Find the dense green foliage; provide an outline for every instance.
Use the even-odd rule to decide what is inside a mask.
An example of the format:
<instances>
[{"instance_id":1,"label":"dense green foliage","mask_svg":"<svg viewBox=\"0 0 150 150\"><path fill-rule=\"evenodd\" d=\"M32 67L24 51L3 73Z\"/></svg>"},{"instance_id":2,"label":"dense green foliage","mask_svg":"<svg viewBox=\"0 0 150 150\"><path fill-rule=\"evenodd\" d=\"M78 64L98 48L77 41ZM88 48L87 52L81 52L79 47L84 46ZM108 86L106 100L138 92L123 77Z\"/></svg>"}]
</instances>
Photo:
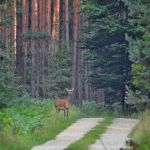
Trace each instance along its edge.
<instances>
[{"instance_id":1,"label":"dense green foliage","mask_svg":"<svg viewBox=\"0 0 150 150\"><path fill-rule=\"evenodd\" d=\"M134 108L135 106L137 111L142 110L145 108L149 108L150 106L150 27L149 23L150 23L150 12L149 8L150 6L150 1L144 0L140 0L134 1L136 0L127 1L129 0L124 0L125 4L127 5L128 11L128 23L131 27L127 30L131 31L126 35L126 39L128 42L128 47L129 57L133 64L132 65L132 80L133 86L130 88L135 92L133 92L129 89L128 88L127 97L128 103L133 104L134 102Z\"/></svg>"},{"instance_id":2,"label":"dense green foliage","mask_svg":"<svg viewBox=\"0 0 150 150\"><path fill-rule=\"evenodd\" d=\"M55 138L56 135L63 130L68 126L79 118L79 114L76 109L75 111L73 108L70 112L69 117L69 121L64 121L63 113L61 112L58 114L54 108L53 101L51 100L42 100L44 101L31 99L25 97L24 98L15 100L15 105L11 104L12 108L9 108L0 110L0 150L5 150L3 149L12 150L28 150L32 148L35 145L43 144L46 141Z\"/></svg>"},{"instance_id":3,"label":"dense green foliage","mask_svg":"<svg viewBox=\"0 0 150 150\"><path fill-rule=\"evenodd\" d=\"M89 101L91 102L84 102L82 106L81 110L80 114L81 113L83 117L88 117L86 116L95 117L100 117L98 116L105 117L109 117L107 116L116 117L120 117L124 116L121 106L115 103L113 105L111 104L98 104L94 101Z\"/></svg>"},{"instance_id":4,"label":"dense green foliage","mask_svg":"<svg viewBox=\"0 0 150 150\"><path fill-rule=\"evenodd\" d=\"M67 94L65 90L65 88L70 88L71 76L71 50L65 47L60 50L59 51L52 59L50 65L49 63L48 74L49 74L47 83L47 87L49 91L49 97L54 97L56 96L61 97Z\"/></svg>"},{"instance_id":5,"label":"dense green foliage","mask_svg":"<svg viewBox=\"0 0 150 150\"><path fill-rule=\"evenodd\" d=\"M11 63L12 63L10 54L8 50L0 44L0 107L3 107L3 105L8 103L8 101L9 101L17 95L17 91L14 87L15 76L14 75L13 71L11 69Z\"/></svg>"},{"instance_id":6,"label":"dense green foliage","mask_svg":"<svg viewBox=\"0 0 150 150\"><path fill-rule=\"evenodd\" d=\"M128 53L126 47L125 34L127 31L126 12L126 8L123 2L116 0L102 1L92 0L84 2L81 8L83 14L88 15L87 17L89 21L89 25L82 30L88 34L88 36L85 41L85 46L88 50L85 54L85 58L89 60L92 69L92 73L90 74L89 79L94 88L105 88L106 94L106 101L110 103L114 103L116 101L122 101L122 105L124 105L125 84L130 81L129 80L130 63L128 57Z\"/></svg>"},{"instance_id":7,"label":"dense green foliage","mask_svg":"<svg viewBox=\"0 0 150 150\"><path fill-rule=\"evenodd\" d=\"M34 48L35 52L40 54L39 57L46 57L46 61L42 61L42 58L39 58L38 70L36 76L40 80L38 84L39 88L39 97L43 96L54 98L55 96L62 97L67 94L64 90L66 87L70 88L71 78L71 69L72 65L71 50L62 45L57 44L62 48L54 53L49 51L49 42L50 38L47 34L35 33L27 33L22 36L27 40L28 38L27 55L26 82L25 88L22 82L17 89L16 84L21 79L18 74L18 80L16 77L14 72L18 71L15 67L15 60L12 56L14 52L8 45L6 47L0 43L0 150L27 150L36 145L42 144L46 141L54 138L57 134L79 118L81 117L114 116L118 116L122 115L121 102L124 109L125 99L125 91L126 93L126 103L129 104L127 111L136 112L144 111L146 109L150 108L150 16L150 0L85 0L81 6L81 14L88 20L82 30L85 34L84 39L80 39L84 49L83 56L83 61L87 62L88 80L93 89L105 89L105 104L98 104L94 101L83 103L80 114L79 114L77 109L71 109L70 117L68 122L64 121L63 114L61 111L58 115L53 107L53 100L42 100L32 99L27 95L31 94L32 70L32 50L30 46L33 38L37 44L38 48ZM148 111L142 115L142 120L131 135L140 145L140 150L146 150L150 149L149 138L150 140L150 117L149 119L150 112ZM85 137L69 147L68 149L87 149L88 145L92 143L106 130L106 126L111 122L111 118L106 118L103 123L100 124L91 131L85 135ZM47 93L42 95L42 85ZM16 96L22 96L22 97L15 99ZM8 108L4 108L6 103ZM4 20L7 22L7 16Z\"/></svg>"},{"instance_id":8,"label":"dense green foliage","mask_svg":"<svg viewBox=\"0 0 150 150\"><path fill-rule=\"evenodd\" d=\"M129 22L131 27L132 34L128 34L127 39L129 43L129 49L130 59L133 63L132 68L133 79L133 83L142 93L143 94L149 95L150 93L150 24L149 26L150 20L150 12L149 8L150 6L150 2L146 0L140 0L136 1L134 0L128 1L124 0L126 4L128 7L129 14L128 19Z\"/></svg>"}]
</instances>

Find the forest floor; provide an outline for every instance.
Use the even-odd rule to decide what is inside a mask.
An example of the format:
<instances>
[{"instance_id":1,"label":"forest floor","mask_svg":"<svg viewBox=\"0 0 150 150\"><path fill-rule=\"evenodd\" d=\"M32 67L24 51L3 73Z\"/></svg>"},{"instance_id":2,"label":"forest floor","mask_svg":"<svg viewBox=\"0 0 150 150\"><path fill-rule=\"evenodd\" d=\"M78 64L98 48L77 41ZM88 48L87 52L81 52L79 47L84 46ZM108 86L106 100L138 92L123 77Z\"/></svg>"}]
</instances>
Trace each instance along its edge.
<instances>
[{"instance_id":1,"label":"forest floor","mask_svg":"<svg viewBox=\"0 0 150 150\"><path fill-rule=\"evenodd\" d=\"M91 150L118 150L122 147L125 146L125 142L129 134L133 128L138 122L138 120L133 119L117 118L116 119L115 118L110 126L108 126L106 131L101 138L97 140L95 144L92 145L88 148ZM65 149L71 144L82 138L82 137L99 123L103 122L103 119L101 118L84 118L82 119L81 119L76 122L69 127L58 135L55 140L53 140L49 141L44 144L39 146L35 146L32 150L61 150Z\"/></svg>"}]
</instances>

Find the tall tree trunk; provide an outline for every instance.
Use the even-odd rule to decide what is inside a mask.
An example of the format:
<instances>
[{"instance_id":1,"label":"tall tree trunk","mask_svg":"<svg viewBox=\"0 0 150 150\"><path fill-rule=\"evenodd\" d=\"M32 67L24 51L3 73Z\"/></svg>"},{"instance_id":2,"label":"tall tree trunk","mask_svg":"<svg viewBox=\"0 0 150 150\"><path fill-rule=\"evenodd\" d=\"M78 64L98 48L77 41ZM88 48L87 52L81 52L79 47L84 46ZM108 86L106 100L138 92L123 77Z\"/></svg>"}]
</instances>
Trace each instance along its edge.
<instances>
[{"instance_id":1,"label":"tall tree trunk","mask_svg":"<svg viewBox=\"0 0 150 150\"><path fill-rule=\"evenodd\" d=\"M45 27L46 21L46 0L42 0L42 13L41 11L42 15L42 28L41 32L45 32L46 30L45 31L46 27L45 29L46 25Z\"/></svg>"},{"instance_id":2,"label":"tall tree trunk","mask_svg":"<svg viewBox=\"0 0 150 150\"><path fill-rule=\"evenodd\" d=\"M59 42L59 36L60 22L60 0L55 0L54 3L53 7L54 7L53 15L53 19L52 34L52 47L54 51L54 53L58 51L59 45L58 40Z\"/></svg>"},{"instance_id":3,"label":"tall tree trunk","mask_svg":"<svg viewBox=\"0 0 150 150\"><path fill-rule=\"evenodd\" d=\"M13 34L14 42L14 48L15 52L13 53L16 53L16 42L17 28L17 14L16 16L17 12L17 5L16 0L14 0L14 30L13 28L14 32L14 36Z\"/></svg>"},{"instance_id":4,"label":"tall tree trunk","mask_svg":"<svg viewBox=\"0 0 150 150\"><path fill-rule=\"evenodd\" d=\"M78 44L78 67L77 65L78 71L77 70L78 74L78 83L77 94L78 104L81 108L82 106L83 94L83 90L84 88L82 78L83 80L83 73L82 71L83 67L82 69L83 59L83 44L79 43L81 44ZM79 15L79 29L84 25L84 17L83 15ZM84 33L79 30L78 36L78 37L82 37L82 38L84 37ZM80 0L80 3L82 3L82 0Z\"/></svg>"},{"instance_id":5,"label":"tall tree trunk","mask_svg":"<svg viewBox=\"0 0 150 150\"><path fill-rule=\"evenodd\" d=\"M69 5L68 0L65 0L65 28L66 34L65 39L66 37L66 43L68 49L69 47Z\"/></svg>"},{"instance_id":6,"label":"tall tree trunk","mask_svg":"<svg viewBox=\"0 0 150 150\"><path fill-rule=\"evenodd\" d=\"M22 34L21 36L22 32L22 12L20 10L22 7L22 0L17 0L16 2L18 10L17 8L17 25L16 40L16 72L19 77L20 77L19 81L19 85L22 85L23 84L23 80L24 64L24 57L22 45Z\"/></svg>"},{"instance_id":7,"label":"tall tree trunk","mask_svg":"<svg viewBox=\"0 0 150 150\"><path fill-rule=\"evenodd\" d=\"M47 0L46 7L46 22L47 20L46 25L46 30L49 34L50 36L51 34L51 19L52 21L51 14L51 0Z\"/></svg>"},{"instance_id":8,"label":"tall tree trunk","mask_svg":"<svg viewBox=\"0 0 150 150\"><path fill-rule=\"evenodd\" d=\"M72 70L72 81L71 85L73 89L74 88L73 96L73 100L76 100L77 96L76 98L77 86L77 75L78 75L77 70L77 66L78 60L77 62L78 58L77 56L78 54L77 44L78 34L78 26L79 20L78 16L79 2L78 0L74 0L73 3L74 14L73 21L74 21L73 24L74 25L73 28L73 55Z\"/></svg>"},{"instance_id":9,"label":"tall tree trunk","mask_svg":"<svg viewBox=\"0 0 150 150\"><path fill-rule=\"evenodd\" d=\"M46 30L49 34L49 35L51 39L52 31L52 0L47 0L47 6L46 4L47 8L46 7L47 12L46 17L47 15L46 22L47 20L46 26ZM47 51L45 56L46 60L46 67L49 68L49 66L51 58L51 43L49 42L45 44L47 44L48 51ZM46 87L48 87L45 83L45 97L48 97L48 88ZM45 74L46 76L47 81L48 79L48 75L49 69L47 69Z\"/></svg>"},{"instance_id":10,"label":"tall tree trunk","mask_svg":"<svg viewBox=\"0 0 150 150\"><path fill-rule=\"evenodd\" d=\"M89 100L89 90L88 77L88 67L89 69L88 64L88 60L85 60L85 80L84 84L85 94L85 100Z\"/></svg>"},{"instance_id":11,"label":"tall tree trunk","mask_svg":"<svg viewBox=\"0 0 150 150\"><path fill-rule=\"evenodd\" d=\"M22 15L23 13L22 18L22 32L25 33L28 31L28 4L29 6L28 0L22 0ZM27 42L24 38L23 44L24 58L24 85L26 85L27 73Z\"/></svg>"},{"instance_id":12,"label":"tall tree trunk","mask_svg":"<svg viewBox=\"0 0 150 150\"><path fill-rule=\"evenodd\" d=\"M33 38L31 42L31 46L32 60L32 73L31 77L32 75L31 86L31 93L33 97L38 97L39 95L39 76L38 71L39 67L38 67L39 65L37 63L37 55L38 55L36 50L37 48L37 43L35 39ZM32 10L31 17L31 28L32 32L34 32L38 31L38 0L32 0L31 3L31 12Z\"/></svg>"}]
</instances>

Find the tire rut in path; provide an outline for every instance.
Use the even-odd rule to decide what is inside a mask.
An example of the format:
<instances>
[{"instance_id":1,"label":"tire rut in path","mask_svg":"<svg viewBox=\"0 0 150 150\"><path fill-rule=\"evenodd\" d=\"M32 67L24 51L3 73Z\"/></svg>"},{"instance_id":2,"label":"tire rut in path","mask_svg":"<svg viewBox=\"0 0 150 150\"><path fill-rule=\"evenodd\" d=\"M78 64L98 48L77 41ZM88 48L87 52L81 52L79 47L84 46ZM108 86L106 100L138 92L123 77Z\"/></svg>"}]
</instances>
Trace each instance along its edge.
<instances>
[{"instance_id":1,"label":"tire rut in path","mask_svg":"<svg viewBox=\"0 0 150 150\"><path fill-rule=\"evenodd\" d=\"M57 136L55 140L51 140L42 145L36 146L31 149L33 150L62 150L66 148L71 144L82 138L85 134L98 124L98 122L102 121L104 119L102 118L85 118L81 119L74 123L62 132L59 134Z\"/></svg>"},{"instance_id":2,"label":"tire rut in path","mask_svg":"<svg viewBox=\"0 0 150 150\"><path fill-rule=\"evenodd\" d=\"M102 136L101 138L97 140L95 144L89 146L89 150L118 150L122 147L125 147L125 142L129 134L133 128L134 127L136 126L139 121L140 120L133 119L117 118L115 119L114 119L112 124L108 127L106 131Z\"/></svg>"}]
</instances>

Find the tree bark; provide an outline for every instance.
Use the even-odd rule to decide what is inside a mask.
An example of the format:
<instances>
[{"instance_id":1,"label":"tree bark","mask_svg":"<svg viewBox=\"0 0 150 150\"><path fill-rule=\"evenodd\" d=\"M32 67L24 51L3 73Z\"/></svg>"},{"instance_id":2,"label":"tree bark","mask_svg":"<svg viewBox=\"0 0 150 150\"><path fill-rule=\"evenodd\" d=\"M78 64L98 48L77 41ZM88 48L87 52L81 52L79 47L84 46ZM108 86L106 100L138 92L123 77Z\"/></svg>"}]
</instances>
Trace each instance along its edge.
<instances>
[{"instance_id":1,"label":"tree bark","mask_svg":"<svg viewBox=\"0 0 150 150\"><path fill-rule=\"evenodd\" d=\"M16 42L17 28L17 14L16 16L17 12L17 7L16 0L14 0L14 30L13 28L14 32L14 36L13 34L14 42L14 51L15 49L14 53L16 53Z\"/></svg>"},{"instance_id":2,"label":"tree bark","mask_svg":"<svg viewBox=\"0 0 150 150\"><path fill-rule=\"evenodd\" d=\"M17 19L17 25L16 40L16 72L20 79L19 80L19 85L22 85L23 84L24 64L24 59L22 40L22 35L21 37L22 31L22 12L20 11L22 4L22 0L17 0L16 3L18 7L17 12L17 17L16 15Z\"/></svg>"},{"instance_id":3,"label":"tree bark","mask_svg":"<svg viewBox=\"0 0 150 150\"><path fill-rule=\"evenodd\" d=\"M66 37L65 35L66 40L66 44L68 49L69 49L69 5L68 0L65 0L65 25Z\"/></svg>"},{"instance_id":4,"label":"tree bark","mask_svg":"<svg viewBox=\"0 0 150 150\"><path fill-rule=\"evenodd\" d=\"M46 7L46 19L47 23L46 24L46 30L49 34L50 36L51 34L51 18L52 20L51 15L51 0L47 0Z\"/></svg>"},{"instance_id":5,"label":"tree bark","mask_svg":"<svg viewBox=\"0 0 150 150\"><path fill-rule=\"evenodd\" d=\"M33 38L31 41L31 46L32 62L32 71L31 75L32 73L31 77L32 75L31 79L32 77L31 84L31 95L34 97L38 97L39 95L39 72L38 74L39 68L39 64L37 64L38 62L37 63L38 59L37 61L38 57L38 52L36 51L37 49L37 43L35 39ZM38 31L38 0L32 0L31 5L31 28L32 32L34 32Z\"/></svg>"},{"instance_id":6,"label":"tree bark","mask_svg":"<svg viewBox=\"0 0 150 150\"><path fill-rule=\"evenodd\" d=\"M28 7L29 3L28 5L28 0L22 0L22 15L23 13L22 18L22 32L25 33L28 31ZM27 72L27 42L24 38L23 44L24 58L24 84L26 87Z\"/></svg>"},{"instance_id":7,"label":"tree bark","mask_svg":"<svg viewBox=\"0 0 150 150\"><path fill-rule=\"evenodd\" d=\"M73 55L72 70L72 81L71 85L73 89L74 88L73 96L73 100L76 100L77 96L76 98L77 94L76 93L77 91L77 74L78 76L77 70L77 66L78 60L77 62L78 58L77 56L78 54L77 44L78 34L78 22L79 24L78 20L78 18L79 20L78 15L79 1L78 0L74 0L73 3L74 14L73 21L74 21L73 24L74 25L73 28Z\"/></svg>"},{"instance_id":8,"label":"tree bark","mask_svg":"<svg viewBox=\"0 0 150 150\"><path fill-rule=\"evenodd\" d=\"M88 67L89 69L88 64L88 60L85 60L85 69L84 67L85 71L85 80L84 84L85 94L85 100L89 100L89 90L88 77Z\"/></svg>"},{"instance_id":9,"label":"tree bark","mask_svg":"<svg viewBox=\"0 0 150 150\"><path fill-rule=\"evenodd\" d=\"M53 5L54 9L53 14L53 19L52 34L52 47L54 51L54 53L58 51L59 45L58 40L59 42L59 36L60 22L59 17L60 19L60 0L55 0L54 3L54 7Z\"/></svg>"}]
</instances>

